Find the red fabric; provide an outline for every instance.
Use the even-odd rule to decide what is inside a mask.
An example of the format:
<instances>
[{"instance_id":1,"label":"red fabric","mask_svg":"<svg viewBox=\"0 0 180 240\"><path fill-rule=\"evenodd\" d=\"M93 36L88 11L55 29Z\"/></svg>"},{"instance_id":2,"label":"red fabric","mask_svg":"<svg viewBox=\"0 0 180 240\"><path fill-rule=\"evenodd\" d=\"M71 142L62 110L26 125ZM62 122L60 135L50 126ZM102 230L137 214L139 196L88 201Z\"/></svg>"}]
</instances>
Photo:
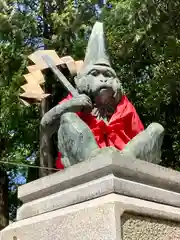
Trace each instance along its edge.
<instances>
[{"instance_id":1,"label":"red fabric","mask_svg":"<svg viewBox=\"0 0 180 240\"><path fill-rule=\"evenodd\" d=\"M89 126L93 133L97 143L101 149L102 148L108 146L113 146L120 150L122 150L127 143L135 136L140 132L144 130L143 124L142 123L134 107L130 102L126 96L123 96L120 102L117 107L115 112L112 116L108 124L107 124L102 120L97 120L96 117L91 114L79 113L77 113L84 122ZM59 153L56 166L59 170L65 168L61 162L61 154ZM69 94L64 100L59 103L61 103L67 100L72 98L73 97Z\"/></svg>"},{"instance_id":2,"label":"red fabric","mask_svg":"<svg viewBox=\"0 0 180 240\"><path fill-rule=\"evenodd\" d=\"M61 161L62 154L59 152L58 151L58 156L56 160L56 168L59 169L64 169L64 167Z\"/></svg>"}]
</instances>

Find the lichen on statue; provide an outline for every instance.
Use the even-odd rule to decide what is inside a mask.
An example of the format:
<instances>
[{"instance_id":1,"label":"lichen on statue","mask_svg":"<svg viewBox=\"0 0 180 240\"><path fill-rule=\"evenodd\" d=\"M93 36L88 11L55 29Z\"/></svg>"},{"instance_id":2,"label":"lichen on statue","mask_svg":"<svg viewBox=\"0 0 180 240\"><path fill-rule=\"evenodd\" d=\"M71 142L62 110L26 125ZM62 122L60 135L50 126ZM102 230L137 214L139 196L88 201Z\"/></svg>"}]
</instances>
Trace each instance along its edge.
<instances>
[{"instance_id":1,"label":"lichen on statue","mask_svg":"<svg viewBox=\"0 0 180 240\"><path fill-rule=\"evenodd\" d=\"M82 161L86 160L103 153L108 148L128 156L155 163L159 163L161 158L161 147L163 139L164 131L163 127L157 123L152 123L145 131L143 125L134 107L125 95L120 81L111 65L106 51L103 28L103 23L97 22L94 26L89 41L83 67L74 80L80 96L72 97L70 93L66 98L44 115L41 124L42 130L48 132L50 138L54 132L58 132L58 147L59 151L57 163L57 168L62 168L67 167Z\"/></svg>"}]
</instances>

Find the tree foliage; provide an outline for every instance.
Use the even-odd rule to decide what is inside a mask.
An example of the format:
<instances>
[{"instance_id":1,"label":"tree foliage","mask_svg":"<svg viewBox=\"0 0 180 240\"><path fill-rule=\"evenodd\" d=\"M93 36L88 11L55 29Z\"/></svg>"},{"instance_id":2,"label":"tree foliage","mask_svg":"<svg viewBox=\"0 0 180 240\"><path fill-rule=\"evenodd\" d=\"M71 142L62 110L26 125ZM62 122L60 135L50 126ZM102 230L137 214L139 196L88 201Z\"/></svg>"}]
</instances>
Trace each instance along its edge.
<instances>
[{"instance_id":1,"label":"tree foliage","mask_svg":"<svg viewBox=\"0 0 180 240\"><path fill-rule=\"evenodd\" d=\"M37 151L39 143L38 138L38 126L39 112L37 107L25 108L21 103L19 99L19 90L24 81L22 75L24 74L27 61L27 57L35 48L35 41L33 40L38 34L37 24L32 14L25 14L25 8L28 7L24 2L23 9L21 5L17 5L16 1L1 1L0 26L0 81L1 85L0 92L0 156L1 163L0 164L1 171L5 171L8 176L9 181L9 208L10 210L19 203L17 201L10 201L16 199L16 186L19 180L18 180L17 176L21 177L22 176L26 177L27 173L26 169L21 169L13 165L2 164L2 161L7 161L19 164L20 163L29 163L28 158L31 158L32 154ZM6 198L5 194L2 198ZM7 184L3 186L8 186Z\"/></svg>"},{"instance_id":2,"label":"tree foliage","mask_svg":"<svg viewBox=\"0 0 180 240\"><path fill-rule=\"evenodd\" d=\"M107 33L109 44L109 50L111 54L114 66L117 70L120 78L130 98L134 103L146 127L150 123L155 121L161 123L164 127L166 131L165 135L162 158L163 160L162 164L168 167L179 169L180 153L180 103L178 99L180 99L180 83L179 79L180 75L180 40L179 13L180 8L179 1L164 1L148 0L144 1L128 0L123 1L112 1L112 9L104 9L103 16L106 23Z\"/></svg>"},{"instance_id":3,"label":"tree foliage","mask_svg":"<svg viewBox=\"0 0 180 240\"><path fill-rule=\"evenodd\" d=\"M39 132L40 110L39 106L32 106L28 108L22 105L18 97L20 87L24 81L22 75L26 73L26 67L28 63L28 55L37 49L55 49L60 56L69 55L78 60L83 59L88 38L92 27L97 18L104 20L109 46L109 52L111 56L113 66L116 70L130 99L134 104L145 126L154 121L161 123L165 127L166 131L163 149L162 164L179 170L180 152L180 90L179 86L180 68L180 22L179 14L180 6L178 0L171 1L165 0L113 0L109 2L105 1L81 0L4 0L0 2L0 102L0 161L6 161L17 163L39 164ZM27 169L0 163L1 169L7 173L9 178L9 196L10 202L9 207L13 218L18 203L16 196L16 190L22 175L30 181L37 176L32 172L27 172ZM47 83L52 92L51 106L55 105L66 94L63 88L49 77Z\"/></svg>"},{"instance_id":4,"label":"tree foliage","mask_svg":"<svg viewBox=\"0 0 180 240\"><path fill-rule=\"evenodd\" d=\"M0 161L9 161L9 163L18 163L39 164L39 132L40 110L39 106L33 106L28 108L21 104L19 97L19 90L24 81L22 76L26 73L26 67L28 63L28 55L38 49L54 49L58 52L60 56L69 55L78 59L83 57L89 28L89 25L96 12L93 1L62 1L58 0L54 1L14 0L5 0L0 2L1 6L0 19L0 81L1 85L0 92L0 131L1 135L0 144ZM25 168L21 168L17 166L0 163L1 169L9 175L9 203L10 215L14 217L16 208L19 203L16 198L17 186L22 178L22 176L30 180L35 179L34 171L29 171ZM50 81L46 82L52 89L52 105L57 103L64 94L62 87Z\"/></svg>"}]
</instances>

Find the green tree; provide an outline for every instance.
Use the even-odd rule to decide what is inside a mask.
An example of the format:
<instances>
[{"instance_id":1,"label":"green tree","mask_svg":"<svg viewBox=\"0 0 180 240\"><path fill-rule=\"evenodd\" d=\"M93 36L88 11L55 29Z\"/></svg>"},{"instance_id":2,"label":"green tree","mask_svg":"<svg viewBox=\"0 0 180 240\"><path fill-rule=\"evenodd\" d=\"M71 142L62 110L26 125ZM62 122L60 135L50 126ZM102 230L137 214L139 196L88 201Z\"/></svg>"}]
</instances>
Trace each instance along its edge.
<instances>
[{"instance_id":1,"label":"green tree","mask_svg":"<svg viewBox=\"0 0 180 240\"><path fill-rule=\"evenodd\" d=\"M76 60L83 59L87 42L92 26L102 10L101 17L105 23L110 52L113 66L116 70L126 90L129 97L135 105L146 127L152 121L160 122L166 128L166 134L163 149L163 165L178 169L180 152L180 106L179 77L180 73L179 66L179 55L180 49L179 40L180 36L179 25L179 1L131 0L113 0L105 4L101 1L47 0L42 1L28 0L5 0L0 2L0 81L1 85L0 92L0 161L8 161L12 163L27 163L31 164L53 166L53 159L43 159L39 151L40 145L39 122L42 114L57 103L66 93L62 87L47 72L47 79L44 89L53 95L39 106L35 105L27 108L20 103L19 94L20 87L24 82L22 75L26 73L26 67L28 63L28 55L38 49L55 49L60 57L70 55ZM1 188L0 201L0 209L6 209L3 205L7 196L7 186L9 186L9 207L12 219L15 215L16 208L19 204L16 197L17 182L16 178L22 175L30 181L39 176L36 171L12 165L0 164L1 176L5 176L5 184ZM57 154L51 139L48 151L54 151L54 156ZM46 170L40 172L41 177L52 172ZM4 212L0 219L7 219L7 211ZM98 2L102 9L98 9ZM1 186L4 180L0 179Z\"/></svg>"},{"instance_id":2,"label":"green tree","mask_svg":"<svg viewBox=\"0 0 180 240\"><path fill-rule=\"evenodd\" d=\"M28 108L21 104L19 97L19 91L20 87L24 82L22 75L26 73L26 67L28 63L28 55L39 48L48 49L54 49L58 52L59 56L70 55L76 59L84 57L84 48L89 31L96 11L93 1L65 1L58 0L54 1L47 0L43 1L25 0L5 0L0 2L0 7L1 11L0 16L0 80L1 85L0 92L0 131L1 135L0 144L0 164L2 173L7 176L5 184L1 187L2 191L0 206L0 210L4 207L3 203L7 196L7 186L9 186L9 203L10 217L14 218L16 209L19 204L16 197L17 183L17 179L22 175L27 178L27 181L32 180L37 177L37 172L13 165L2 164L2 161L8 161L13 164L26 163L31 164L30 158L35 160L31 163L37 165L42 164L39 158L39 144L39 123L42 113L46 111L60 100L65 93L63 88L55 83L52 77L47 78L44 90L52 93L52 97L43 102L41 106L32 106ZM41 171L40 176L49 174L49 171ZM47 166L52 166L52 161L50 158L50 165L47 161ZM49 152L51 149L52 142L49 142ZM7 210L2 214L7 217Z\"/></svg>"},{"instance_id":3,"label":"green tree","mask_svg":"<svg viewBox=\"0 0 180 240\"><path fill-rule=\"evenodd\" d=\"M180 103L178 99L180 99L180 83L179 79L180 75L180 38L179 15L180 6L178 1L166 1L147 0L143 1L129 0L123 1L111 1L113 7L104 9L102 16L104 19L107 30L107 35L109 42L109 50L112 56L113 64L117 71L130 98L134 103L146 127L152 121L158 121L164 126L166 131L163 149L162 164L168 167L179 169L180 143Z\"/></svg>"},{"instance_id":4,"label":"green tree","mask_svg":"<svg viewBox=\"0 0 180 240\"><path fill-rule=\"evenodd\" d=\"M28 157L38 150L38 131L37 133L39 114L37 107L26 108L20 103L18 95L19 95L19 89L23 82L22 76L25 71L28 53L29 55L37 45L34 40L38 35L38 31L36 22L34 18L33 14L25 14L25 6L21 9L21 5L17 5L15 1L1 1L0 26L0 81L1 85L0 92L0 159L0 166L1 176L5 176L0 178L1 193L0 198L0 209L4 209L4 211L0 217L0 222L6 219L4 226L9 222L7 218L8 214L7 209L3 203L7 202L8 189L12 194L16 194L14 187L17 183L12 183L12 178L15 174L19 175L20 174L26 175L26 171L17 167L13 167L13 165L2 164L3 161L7 161L15 163L26 163ZM12 209L12 202L9 200L9 209ZM16 207L18 203L14 202ZM12 200L11 195L9 199Z\"/></svg>"}]
</instances>

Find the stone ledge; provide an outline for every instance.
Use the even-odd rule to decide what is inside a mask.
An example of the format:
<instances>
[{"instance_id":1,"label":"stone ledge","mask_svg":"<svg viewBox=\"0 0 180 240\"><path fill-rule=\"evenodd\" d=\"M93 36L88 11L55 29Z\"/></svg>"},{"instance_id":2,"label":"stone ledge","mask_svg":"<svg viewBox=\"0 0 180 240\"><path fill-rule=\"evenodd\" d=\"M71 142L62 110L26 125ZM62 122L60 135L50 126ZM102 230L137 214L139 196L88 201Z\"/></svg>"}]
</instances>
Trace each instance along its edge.
<instances>
[{"instance_id":1,"label":"stone ledge","mask_svg":"<svg viewBox=\"0 0 180 240\"><path fill-rule=\"evenodd\" d=\"M155 218L163 221L166 220L174 222L180 227L180 209L178 208L156 203L134 198L113 194L109 194L109 195L61 209L47 213L34 217L13 223L4 230L0 232L0 240L12 240L14 235L19 240L61 240L63 239L68 240L110 240L108 239L117 240L124 240L122 233L122 223L121 218L125 213L135 214L141 216Z\"/></svg>"},{"instance_id":2,"label":"stone ledge","mask_svg":"<svg viewBox=\"0 0 180 240\"><path fill-rule=\"evenodd\" d=\"M159 188L136 182L116 177L112 174L108 175L99 179L70 188L43 198L38 199L31 202L25 203L18 211L17 216L17 220L20 220L45 213L76 204L83 202L106 195L112 193L117 193L119 194L146 200L173 206L180 207L180 193L178 193Z\"/></svg>"},{"instance_id":3,"label":"stone ledge","mask_svg":"<svg viewBox=\"0 0 180 240\"><path fill-rule=\"evenodd\" d=\"M108 175L113 173L116 176L125 179L145 184L180 193L180 173L173 170L169 169L153 164L143 161L126 157L122 155L119 151L113 150L113 148L108 149L104 148L106 149L102 149L102 154L96 158L82 162L64 170L42 178L32 182L19 187L18 196L19 199L26 203L64 190Z\"/></svg>"}]
</instances>

